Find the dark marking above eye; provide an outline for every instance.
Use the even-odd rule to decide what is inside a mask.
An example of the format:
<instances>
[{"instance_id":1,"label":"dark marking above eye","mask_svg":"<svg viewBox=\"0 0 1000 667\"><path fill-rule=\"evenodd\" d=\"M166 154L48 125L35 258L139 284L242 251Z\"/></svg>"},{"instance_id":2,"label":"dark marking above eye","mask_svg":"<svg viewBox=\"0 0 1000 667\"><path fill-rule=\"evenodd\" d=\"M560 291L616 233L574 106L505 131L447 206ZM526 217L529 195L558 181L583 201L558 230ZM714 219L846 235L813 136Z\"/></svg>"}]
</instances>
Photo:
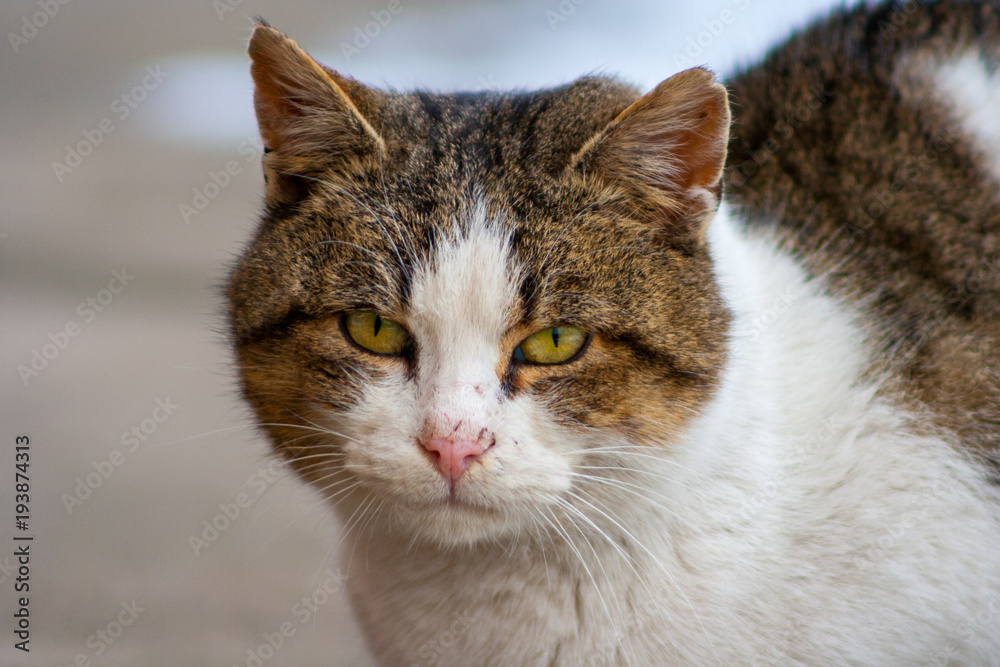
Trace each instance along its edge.
<instances>
[{"instance_id":1,"label":"dark marking above eye","mask_svg":"<svg viewBox=\"0 0 1000 667\"><path fill-rule=\"evenodd\" d=\"M523 309L522 320L531 320L534 314L538 294L537 293L539 282L537 277L532 271L525 271L525 275L521 281L520 288L520 295Z\"/></svg>"},{"instance_id":2,"label":"dark marking above eye","mask_svg":"<svg viewBox=\"0 0 1000 667\"><path fill-rule=\"evenodd\" d=\"M613 340L626 346L639 358L658 365L670 376L683 381L689 381L699 378L700 374L696 371L684 369L674 355L662 350L658 350L642 341L639 336L629 333L620 333L613 337Z\"/></svg>"},{"instance_id":3,"label":"dark marking above eye","mask_svg":"<svg viewBox=\"0 0 1000 667\"><path fill-rule=\"evenodd\" d=\"M316 319L311 315L307 314L301 306L296 305L289 308L286 312L272 316L270 319L257 323L250 327L236 332L236 340L238 344L244 345L282 340L291 334L298 324Z\"/></svg>"}]
</instances>

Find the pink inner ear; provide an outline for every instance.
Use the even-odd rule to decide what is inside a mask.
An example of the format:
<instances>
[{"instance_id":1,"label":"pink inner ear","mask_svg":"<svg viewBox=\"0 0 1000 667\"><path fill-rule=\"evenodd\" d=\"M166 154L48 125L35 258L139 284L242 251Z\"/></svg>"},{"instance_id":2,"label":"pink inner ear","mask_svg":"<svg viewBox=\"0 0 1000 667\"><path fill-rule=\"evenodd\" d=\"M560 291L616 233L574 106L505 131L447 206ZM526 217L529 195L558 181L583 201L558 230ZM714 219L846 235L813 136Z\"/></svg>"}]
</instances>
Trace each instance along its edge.
<instances>
[{"instance_id":1,"label":"pink inner ear","mask_svg":"<svg viewBox=\"0 0 1000 667\"><path fill-rule=\"evenodd\" d=\"M624 183L637 186L641 193L654 199L659 206L676 211L702 207L705 196L717 191L725 162L730 116L726 89L706 70L696 68L679 73L662 83L628 107L583 150L576 159L591 163L596 170Z\"/></svg>"},{"instance_id":2,"label":"pink inner ear","mask_svg":"<svg viewBox=\"0 0 1000 667\"><path fill-rule=\"evenodd\" d=\"M645 96L623 113L619 141L625 142L635 153L635 159L643 162L652 161L661 163L660 173L668 177L667 187L682 193L693 188L711 188L720 180L724 164L730 116L726 91L706 70L688 70L672 77Z\"/></svg>"},{"instance_id":3,"label":"pink inner ear","mask_svg":"<svg viewBox=\"0 0 1000 667\"><path fill-rule=\"evenodd\" d=\"M254 98L258 121L265 145L273 149L280 149L285 128L290 119L302 115L301 104L316 96L322 88L324 82L316 76L318 69L304 52L291 40L269 26L259 25L254 31L247 49L251 58L251 73L254 83Z\"/></svg>"}]
</instances>

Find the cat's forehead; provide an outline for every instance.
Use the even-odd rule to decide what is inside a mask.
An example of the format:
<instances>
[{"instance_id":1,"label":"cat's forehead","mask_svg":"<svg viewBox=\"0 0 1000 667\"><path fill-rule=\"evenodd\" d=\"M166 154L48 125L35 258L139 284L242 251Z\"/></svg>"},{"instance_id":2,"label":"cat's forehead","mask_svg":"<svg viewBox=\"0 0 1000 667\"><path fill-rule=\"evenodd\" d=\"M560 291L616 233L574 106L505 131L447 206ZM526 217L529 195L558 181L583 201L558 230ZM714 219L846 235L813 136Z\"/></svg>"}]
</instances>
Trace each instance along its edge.
<instances>
[{"instance_id":1,"label":"cat's forehead","mask_svg":"<svg viewBox=\"0 0 1000 667\"><path fill-rule=\"evenodd\" d=\"M315 194L313 214L303 225L309 232L302 242L321 262L299 263L305 279L318 288L309 291L308 298L335 299L330 308L371 307L407 320L445 311L457 317L456 303L466 301L465 320L483 323L483 330L497 332L519 321L549 326L564 322L599 322L611 326L656 290L656 267L663 262L662 250L650 246L649 226L628 216L621 202L598 196L586 185L518 163L491 165L470 158L489 147L467 140L465 160L430 158L423 168L409 164L386 164L363 178L340 182ZM413 153L425 153L426 146L413 146Z\"/></svg>"},{"instance_id":2,"label":"cat's forehead","mask_svg":"<svg viewBox=\"0 0 1000 667\"><path fill-rule=\"evenodd\" d=\"M465 225L452 236L436 245L435 251L418 263L411 278L411 287L406 312L407 325L425 347L435 348L435 364L442 368L485 364L488 369L494 362L501 339L516 318L521 274L520 266L511 253L510 234L504 226L490 216L485 206L481 204L471 210Z\"/></svg>"},{"instance_id":3,"label":"cat's forehead","mask_svg":"<svg viewBox=\"0 0 1000 667\"><path fill-rule=\"evenodd\" d=\"M605 230L582 224L581 213L597 213L593 192L566 179L566 168L573 154L636 96L632 88L610 79L586 78L561 88L524 94L469 93L441 95L425 93L392 94L373 123L385 140L385 152L365 174L331 178L332 187L318 188L311 203L319 218L328 218L332 237L373 250L386 261L410 265L432 259L441 248L452 248L459 237L478 238L486 222L495 237L507 237L524 264L538 272L540 259L557 260L566 248L592 245L615 246Z\"/></svg>"},{"instance_id":4,"label":"cat's forehead","mask_svg":"<svg viewBox=\"0 0 1000 667\"><path fill-rule=\"evenodd\" d=\"M328 201L321 207L319 224L309 223L314 229L302 242L307 249L299 263L303 270L310 273L319 267L304 256L319 255L321 269L315 277L328 277L340 297L352 297L353 303L385 307L387 313L407 316L428 315L442 309L454 313L453 304L468 300L470 318L499 328L498 316L508 320L516 304L520 317L530 319L533 314L544 320L557 299L568 317L596 308L593 300L579 309L568 303L583 290L593 295L617 285L627 277L608 271L609 265L624 269L651 260L645 227L623 217L604 212L586 199L585 193L562 192L552 184L540 185L534 194L514 184L485 180L437 188L437 195L417 181L389 182L367 193L336 193L336 202Z\"/></svg>"},{"instance_id":5,"label":"cat's forehead","mask_svg":"<svg viewBox=\"0 0 1000 667\"><path fill-rule=\"evenodd\" d=\"M555 168L636 99L638 93L634 87L607 77L584 77L567 85L549 89L526 92L470 92L441 94L428 92L394 93L387 96L374 122L390 151L394 148L440 166L459 167L485 163Z\"/></svg>"},{"instance_id":6,"label":"cat's forehead","mask_svg":"<svg viewBox=\"0 0 1000 667\"><path fill-rule=\"evenodd\" d=\"M410 301L414 311L430 314L438 305L458 301L470 301L470 308L488 313L496 309L475 307L475 301L489 300L489 296L505 293L517 272L511 262L510 251L511 231L501 220L491 215L484 203L480 200L463 215L463 225L455 224L450 234L440 236L424 256L419 259L414 274ZM487 317L484 313L476 317Z\"/></svg>"}]
</instances>

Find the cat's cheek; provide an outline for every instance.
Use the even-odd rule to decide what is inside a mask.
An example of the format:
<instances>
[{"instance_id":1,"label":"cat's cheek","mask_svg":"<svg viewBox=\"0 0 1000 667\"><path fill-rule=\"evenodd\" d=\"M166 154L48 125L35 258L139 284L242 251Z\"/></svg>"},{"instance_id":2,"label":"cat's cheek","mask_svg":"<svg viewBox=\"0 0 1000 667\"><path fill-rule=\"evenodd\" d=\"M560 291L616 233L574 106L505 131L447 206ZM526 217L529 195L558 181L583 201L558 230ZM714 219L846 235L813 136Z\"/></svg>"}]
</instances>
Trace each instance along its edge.
<instances>
[{"instance_id":1,"label":"cat's cheek","mask_svg":"<svg viewBox=\"0 0 1000 667\"><path fill-rule=\"evenodd\" d=\"M346 469L367 487L380 493L404 499L443 500L448 491L433 469L414 447L407 447L405 441L388 437L376 438L366 441L348 443L345 447L344 465Z\"/></svg>"},{"instance_id":2,"label":"cat's cheek","mask_svg":"<svg viewBox=\"0 0 1000 667\"><path fill-rule=\"evenodd\" d=\"M480 462L467 473L467 480L456 489L456 499L478 506L494 507L504 512L508 519L521 510L536 511L552 503L554 499L568 491L571 485L572 471L568 459L528 436L503 440Z\"/></svg>"},{"instance_id":3,"label":"cat's cheek","mask_svg":"<svg viewBox=\"0 0 1000 667\"><path fill-rule=\"evenodd\" d=\"M448 486L431 464L425 452L421 451L410 436L392 428L374 430L364 437L344 443L344 469L366 490L395 503L417 505L441 503L447 500L449 493Z\"/></svg>"},{"instance_id":4,"label":"cat's cheek","mask_svg":"<svg viewBox=\"0 0 1000 667\"><path fill-rule=\"evenodd\" d=\"M438 480L413 439L413 433L419 421L419 412L415 407L415 393L412 383L399 373L391 373L361 387L358 398L348 409L333 411L322 405L315 406L318 413L317 425L335 430L343 455L343 468L367 488L378 493L391 493L397 490L414 492L414 485L419 486L417 495L425 496Z\"/></svg>"}]
</instances>

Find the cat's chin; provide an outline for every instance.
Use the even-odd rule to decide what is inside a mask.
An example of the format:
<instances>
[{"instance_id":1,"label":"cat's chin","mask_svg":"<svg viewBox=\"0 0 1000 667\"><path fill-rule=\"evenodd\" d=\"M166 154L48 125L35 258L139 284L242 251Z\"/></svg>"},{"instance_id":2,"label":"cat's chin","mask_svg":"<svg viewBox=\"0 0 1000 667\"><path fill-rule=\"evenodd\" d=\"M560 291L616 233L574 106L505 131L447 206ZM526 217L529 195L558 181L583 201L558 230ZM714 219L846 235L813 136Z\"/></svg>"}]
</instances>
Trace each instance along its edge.
<instances>
[{"instance_id":1,"label":"cat's chin","mask_svg":"<svg viewBox=\"0 0 1000 667\"><path fill-rule=\"evenodd\" d=\"M499 508L489 507L449 499L438 502L424 503L399 503L395 509L395 524L417 538L449 546L471 545L484 540L494 540L519 531L525 522L521 517Z\"/></svg>"}]
</instances>

